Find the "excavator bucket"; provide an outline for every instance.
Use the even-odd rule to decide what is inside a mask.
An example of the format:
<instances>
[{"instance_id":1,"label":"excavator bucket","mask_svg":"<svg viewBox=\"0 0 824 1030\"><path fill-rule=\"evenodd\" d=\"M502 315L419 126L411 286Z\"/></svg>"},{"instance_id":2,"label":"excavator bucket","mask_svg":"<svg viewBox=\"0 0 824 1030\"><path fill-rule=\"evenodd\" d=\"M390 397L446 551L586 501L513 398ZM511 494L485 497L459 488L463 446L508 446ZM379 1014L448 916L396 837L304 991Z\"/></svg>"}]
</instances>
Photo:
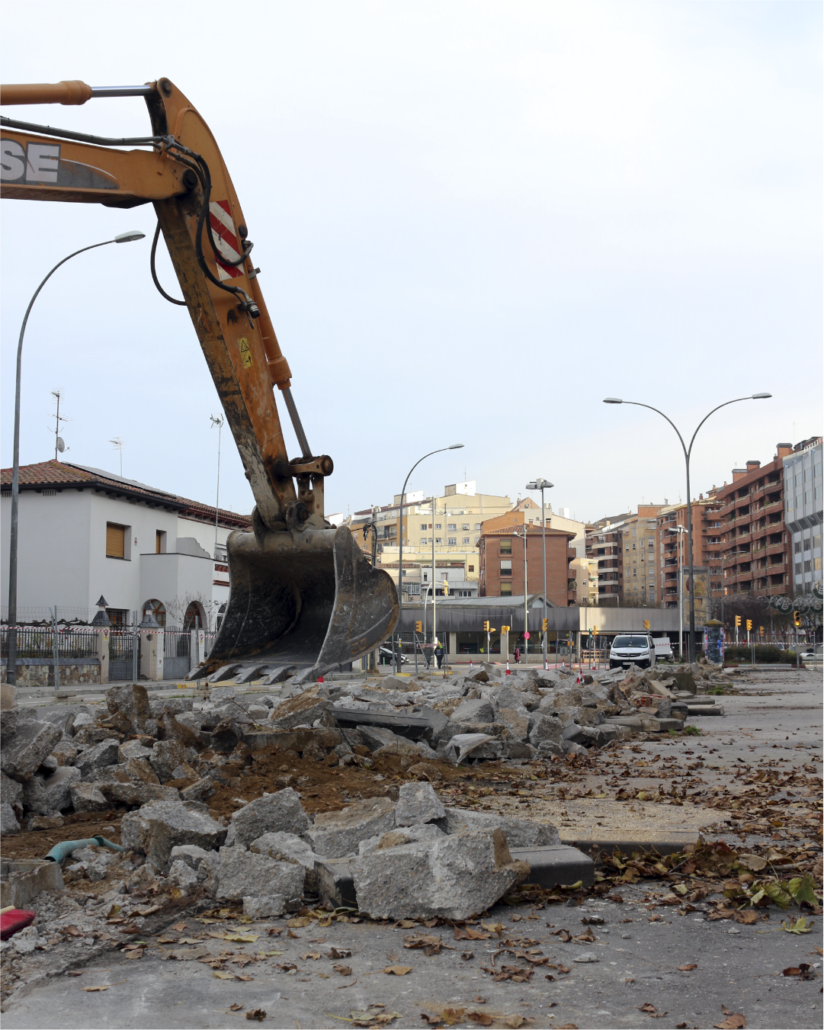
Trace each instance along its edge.
<instances>
[{"instance_id":1,"label":"excavator bucket","mask_svg":"<svg viewBox=\"0 0 824 1030\"><path fill-rule=\"evenodd\" d=\"M198 679L208 675L214 681L225 677L248 679L268 676L272 682L295 670L299 682L311 682L324 673L366 655L391 634L397 622L399 610L396 587L387 572L371 567L346 526L335 529L305 529L299 532L269 531L261 541L252 533L234 532L227 543L231 596L214 645L206 661L189 676Z\"/></svg>"}]
</instances>

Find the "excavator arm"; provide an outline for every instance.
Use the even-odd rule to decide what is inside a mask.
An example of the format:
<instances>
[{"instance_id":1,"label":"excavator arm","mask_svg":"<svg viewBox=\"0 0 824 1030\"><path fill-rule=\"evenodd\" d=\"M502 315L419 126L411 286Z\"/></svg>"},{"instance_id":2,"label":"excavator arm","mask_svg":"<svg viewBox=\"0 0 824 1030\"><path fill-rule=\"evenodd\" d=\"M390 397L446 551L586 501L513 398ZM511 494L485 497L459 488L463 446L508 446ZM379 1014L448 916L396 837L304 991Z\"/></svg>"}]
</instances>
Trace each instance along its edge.
<instances>
[{"instance_id":1,"label":"excavator arm","mask_svg":"<svg viewBox=\"0 0 824 1030\"><path fill-rule=\"evenodd\" d=\"M229 541L230 603L210 658L196 672L198 676L214 673L221 667L243 665L247 678L257 671L275 677L294 665L304 679L363 655L391 633L397 620L397 593L389 575L368 565L345 527L334 531L324 519L323 484L334 468L330 456L312 454L291 390L291 370L283 355L260 289L245 217L219 149L204 119L170 80L162 78L145 86L94 88L80 82L0 86L0 104L81 104L97 98L141 95L145 98L153 132L145 137L110 139L0 117L0 196L15 199L94 203L123 208L153 202L167 249L254 496L253 534L233 534ZM302 452L289 460L273 388L282 396Z\"/></svg>"}]
</instances>

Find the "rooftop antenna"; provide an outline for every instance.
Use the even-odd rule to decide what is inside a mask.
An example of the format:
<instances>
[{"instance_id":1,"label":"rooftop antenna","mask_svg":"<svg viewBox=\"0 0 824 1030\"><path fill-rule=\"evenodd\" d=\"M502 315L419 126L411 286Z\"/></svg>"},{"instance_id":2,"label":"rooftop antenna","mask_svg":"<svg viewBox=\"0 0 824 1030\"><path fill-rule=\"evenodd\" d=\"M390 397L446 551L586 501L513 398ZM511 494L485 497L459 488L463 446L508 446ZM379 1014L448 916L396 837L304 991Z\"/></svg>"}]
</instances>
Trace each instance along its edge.
<instances>
[{"instance_id":1,"label":"rooftop antenna","mask_svg":"<svg viewBox=\"0 0 824 1030\"><path fill-rule=\"evenodd\" d=\"M117 438L110 439L109 443L113 444L114 448L120 452L120 473L121 479L123 474L122 453L123 442L121 438L117 437Z\"/></svg>"},{"instance_id":2,"label":"rooftop antenna","mask_svg":"<svg viewBox=\"0 0 824 1030\"><path fill-rule=\"evenodd\" d=\"M60 404L62 392L58 389L50 392L56 399L55 428L55 461L59 460L58 455L66 450L65 444L59 433L61 421L69 421L70 419L60 415Z\"/></svg>"},{"instance_id":3,"label":"rooftop antenna","mask_svg":"<svg viewBox=\"0 0 824 1030\"><path fill-rule=\"evenodd\" d=\"M221 438L222 428L225 422L224 414L220 413L216 415L210 415L211 428L218 427L218 450L217 473L216 507L215 516L215 537L214 558L218 559L218 525L219 503L219 487L220 467L221 445Z\"/></svg>"}]
</instances>

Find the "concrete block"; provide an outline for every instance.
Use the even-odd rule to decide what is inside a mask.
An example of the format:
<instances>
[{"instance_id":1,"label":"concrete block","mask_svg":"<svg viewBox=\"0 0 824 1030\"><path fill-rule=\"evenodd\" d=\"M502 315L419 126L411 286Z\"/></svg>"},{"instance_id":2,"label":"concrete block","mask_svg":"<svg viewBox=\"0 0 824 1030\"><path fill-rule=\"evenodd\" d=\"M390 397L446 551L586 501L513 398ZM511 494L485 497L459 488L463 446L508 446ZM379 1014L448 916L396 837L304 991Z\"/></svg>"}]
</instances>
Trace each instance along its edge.
<instances>
[{"instance_id":1,"label":"concrete block","mask_svg":"<svg viewBox=\"0 0 824 1030\"><path fill-rule=\"evenodd\" d=\"M574 847L559 844L545 847L514 847L510 849L513 859L519 859L528 863L531 869L528 882L544 887L569 886L581 880L585 886L592 884L594 877L594 863L591 858Z\"/></svg>"},{"instance_id":2,"label":"concrete block","mask_svg":"<svg viewBox=\"0 0 824 1030\"><path fill-rule=\"evenodd\" d=\"M2 875L0 882L0 907L29 908L31 901L43 890L62 890L64 885L60 863L38 860L3 860L1 869Z\"/></svg>"},{"instance_id":3,"label":"concrete block","mask_svg":"<svg viewBox=\"0 0 824 1030\"><path fill-rule=\"evenodd\" d=\"M331 707L331 703L325 698L318 696L315 692L307 691L295 697L287 699L272 709L268 719L280 728L286 730L303 725L311 727L316 719L321 718L326 711Z\"/></svg>"},{"instance_id":4,"label":"concrete block","mask_svg":"<svg viewBox=\"0 0 824 1030\"><path fill-rule=\"evenodd\" d=\"M391 730L385 727L364 725L360 727L360 731L363 742L373 752L385 747L390 751L395 744L399 745L404 738L400 737Z\"/></svg>"},{"instance_id":5,"label":"concrete block","mask_svg":"<svg viewBox=\"0 0 824 1030\"><path fill-rule=\"evenodd\" d=\"M112 715L121 714L125 715L132 727L132 732L139 732L143 731L146 721L153 717L150 706L148 694L145 688L139 684L129 684L123 683L112 687L105 692L106 703L108 710Z\"/></svg>"},{"instance_id":6,"label":"concrete block","mask_svg":"<svg viewBox=\"0 0 824 1030\"><path fill-rule=\"evenodd\" d=\"M360 842L358 849L358 854L368 854L378 850L384 850L388 848L423 840L434 840L445 836L445 832L433 823L407 826L391 830L384 834Z\"/></svg>"},{"instance_id":7,"label":"concrete block","mask_svg":"<svg viewBox=\"0 0 824 1030\"><path fill-rule=\"evenodd\" d=\"M73 783L79 783L82 775L80 770L72 766L66 765L58 767L53 774L45 779L44 786L48 799L50 810L54 812L61 812L72 807L72 801L70 788Z\"/></svg>"},{"instance_id":8,"label":"concrete block","mask_svg":"<svg viewBox=\"0 0 824 1030\"><path fill-rule=\"evenodd\" d=\"M310 842L316 854L330 858L342 857L356 852L360 841L386 832L395 827L395 806L388 798L374 798L355 803L340 811L317 814L314 824L304 835Z\"/></svg>"},{"instance_id":9,"label":"concrete block","mask_svg":"<svg viewBox=\"0 0 824 1030\"><path fill-rule=\"evenodd\" d=\"M13 809L10 804L3 801L0 805L0 835L14 834L20 832L21 828L16 817Z\"/></svg>"},{"instance_id":10,"label":"concrete block","mask_svg":"<svg viewBox=\"0 0 824 1030\"><path fill-rule=\"evenodd\" d=\"M327 858L317 858L315 865L315 873L320 901L324 905L330 903L336 907L357 907L357 901L352 874L350 858L331 859Z\"/></svg>"},{"instance_id":11,"label":"concrete block","mask_svg":"<svg viewBox=\"0 0 824 1030\"><path fill-rule=\"evenodd\" d=\"M183 861L178 859L171 862L168 874L168 879L183 891L187 890L197 885L199 881L197 872L190 865Z\"/></svg>"},{"instance_id":12,"label":"concrete block","mask_svg":"<svg viewBox=\"0 0 824 1030\"><path fill-rule=\"evenodd\" d=\"M495 712L491 702L482 698L463 701L451 715L453 721L461 723L491 723L495 721Z\"/></svg>"},{"instance_id":13,"label":"concrete block","mask_svg":"<svg viewBox=\"0 0 824 1030\"><path fill-rule=\"evenodd\" d=\"M54 724L27 717L19 717L16 708L2 713L7 717L4 721L2 749L0 753L0 767L10 778L22 783L30 778L62 737L62 730ZM5 729L6 725L15 725L15 729L10 732Z\"/></svg>"},{"instance_id":14,"label":"concrete block","mask_svg":"<svg viewBox=\"0 0 824 1030\"><path fill-rule=\"evenodd\" d=\"M513 860L503 834L500 830L481 829L456 836L447 836L434 841L421 841L360 855L350 863L360 912L373 918L428 918L467 919L487 909L528 874L529 866Z\"/></svg>"},{"instance_id":15,"label":"concrete block","mask_svg":"<svg viewBox=\"0 0 824 1030\"><path fill-rule=\"evenodd\" d=\"M12 806L20 804L22 799L23 786L17 781L13 780L4 773L0 771L0 803Z\"/></svg>"},{"instance_id":16,"label":"concrete block","mask_svg":"<svg viewBox=\"0 0 824 1030\"><path fill-rule=\"evenodd\" d=\"M165 873L170 863L172 850L177 846L191 844L208 851L214 851L223 844L227 831L206 813L196 810L178 800L168 799L149 803L141 807L138 811L126 814L121 821L121 843L128 849L145 853L149 861L157 871Z\"/></svg>"},{"instance_id":17,"label":"concrete block","mask_svg":"<svg viewBox=\"0 0 824 1030\"><path fill-rule=\"evenodd\" d=\"M560 836L556 828L550 824L510 818L494 813L478 812L448 807L445 821L438 824L449 834L456 834L478 829L491 829L498 828L502 830L510 847L530 847L556 845L560 845Z\"/></svg>"},{"instance_id":18,"label":"concrete block","mask_svg":"<svg viewBox=\"0 0 824 1030\"><path fill-rule=\"evenodd\" d=\"M24 811L36 815L49 815L54 814L54 810L50 805L49 799L44 784L44 777L38 772L23 784L22 801Z\"/></svg>"},{"instance_id":19,"label":"concrete block","mask_svg":"<svg viewBox=\"0 0 824 1030\"><path fill-rule=\"evenodd\" d=\"M548 742L559 745L564 737L563 725L558 718L543 712L537 712L530 717L528 725L528 737L531 744L536 747L543 743Z\"/></svg>"},{"instance_id":20,"label":"concrete block","mask_svg":"<svg viewBox=\"0 0 824 1030\"><path fill-rule=\"evenodd\" d=\"M221 847L216 897L220 899L235 900L251 897L267 898L273 907L271 914L278 915L289 909L300 907L305 875L302 865L291 862L279 862L266 856L251 852L239 847Z\"/></svg>"},{"instance_id":21,"label":"concrete block","mask_svg":"<svg viewBox=\"0 0 824 1030\"><path fill-rule=\"evenodd\" d=\"M318 857L307 842L295 834L280 832L271 832L265 834L250 845L250 851L264 855L277 861L287 861L295 863L303 867L304 871L304 892L312 894L317 893L317 883L315 875L315 864Z\"/></svg>"},{"instance_id":22,"label":"concrete block","mask_svg":"<svg viewBox=\"0 0 824 1030\"><path fill-rule=\"evenodd\" d=\"M446 816L446 810L429 782L416 782L404 783L399 790L399 796L395 811L395 823L397 827L411 826L434 822Z\"/></svg>"},{"instance_id":23,"label":"concrete block","mask_svg":"<svg viewBox=\"0 0 824 1030\"><path fill-rule=\"evenodd\" d=\"M272 794L266 795L249 803L233 814L231 822L234 831L232 841L247 847L267 833L278 832L300 835L310 828L311 823L301 805L299 796L291 787Z\"/></svg>"},{"instance_id":24,"label":"concrete block","mask_svg":"<svg viewBox=\"0 0 824 1030\"><path fill-rule=\"evenodd\" d=\"M112 806L95 784L86 782L70 783L70 789L71 804L75 812L106 811Z\"/></svg>"},{"instance_id":25,"label":"concrete block","mask_svg":"<svg viewBox=\"0 0 824 1030\"><path fill-rule=\"evenodd\" d=\"M119 760L119 741L113 738L109 738L84 750L75 760L75 768L79 769L84 779L88 778L91 773L99 769L117 764Z\"/></svg>"},{"instance_id":26,"label":"concrete block","mask_svg":"<svg viewBox=\"0 0 824 1030\"><path fill-rule=\"evenodd\" d=\"M205 801L215 793L215 786L213 781L208 777L201 777L189 786L184 788L179 791L180 796L183 801Z\"/></svg>"},{"instance_id":27,"label":"concrete block","mask_svg":"<svg viewBox=\"0 0 824 1030\"><path fill-rule=\"evenodd\" d=\"M186 747L177 740L164 740L154 743L149 761L160 782L163 783L172 778L172 774L175 768L187 760L188 755Z\"/></svg>"},{"instance_id":28,"label":"concrete block","mask_svg":"<svg viewBox=\"0 0 824 1030\"><path fill-rule=\"evenodd\" d=\"M432 724L429 719L421 716L354 709L331 707L330 713L338 724L343 727L353 726L361 729L366 726L377 726L387 728L400 735L413 740L419 740L432 734Z\"/></svg>"}]
</instances>

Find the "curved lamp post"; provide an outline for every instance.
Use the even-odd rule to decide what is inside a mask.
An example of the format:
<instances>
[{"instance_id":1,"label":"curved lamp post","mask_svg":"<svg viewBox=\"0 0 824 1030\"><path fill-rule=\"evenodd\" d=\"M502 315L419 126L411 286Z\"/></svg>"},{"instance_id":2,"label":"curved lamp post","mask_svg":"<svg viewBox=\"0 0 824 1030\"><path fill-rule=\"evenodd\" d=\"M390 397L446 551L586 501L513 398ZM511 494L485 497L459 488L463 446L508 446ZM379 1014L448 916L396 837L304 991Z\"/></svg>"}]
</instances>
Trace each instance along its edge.
<instances>
[{"instance_id":1,"label":"curved lamp post","mask_svg":"<svg viewBox=\"0 0 824 1030\"><path fill-rule=\"evenodd\" d=\"M44 286L56 270L72 258L86 251L110 244L136 241L145 237L144 233L136 231L120 234L112 239L82 248L72 253L56 264L40 283L30 301L25 313L20 332L17 351L13 448L13 465L10 533L8 625L9 629L7 671L8 683L16 684L16 651L18 540L19 468L19 452L22 352L23 342L29 316L35 301Z\"/></svg>"},{"instance_id":2,"label":"curved lamp post","mask_svg":"<svg viewBox=\"0 0 824 1030\"><path fill-rule=\"evenodd\" d=\"M411 474L422 461L435 454L454 449L462 449L464 444L455 444L429 452L420 458L411 468L405 479L400 498L399 513L399 567L398 590L399 607L398 626L401 627L401 621L403 602L403 584L402 580L403 570L403 512L405 492ZM395 672L399 671L402 658L395 663ZM433 601L435 588L434 575L434 558L433 561ZM393 645L393 662L395 654L395 649Z\"/></svg>"},{"instance_id":3,"label":"curved lamp post","mask_svg":"<svg viewBox=\"0 0 824 1030\"><path fill-rule=\"evenodd\" d=\"M542 618L546 619L546 559L545 528L544 491L549 488L553 488L554 484L542 478L538 478L526 484L525 490L540 490L541 494L542 524L542 557L543 579L543 604L542 608L543 614ZM548 632L542 632L543 641L542 645L544 670L548 670L547 647L547 640ZM527 593L526 582L525 583L525 594Z\"/></svg>"},{"instance_id":4,"label":"curved lamp post","mask_svg":"<svg viewBox=\"0 0 824 1030\"><path fill-rule=\"evenodd\" d=\"M693 532L691 512L690 475L690 461L692 449L697 433L710 416L724 406L748 400L767 399L772 397L771 393L761 392L746 397L738 398L725 402L715 407L701 420L693 434L688 448L677 427L667 415L655 407L639 402L627 401L614 397L605 398L603 402L607 404L628 404L644 407L654 411L666 419L678 436L684 454L686 467L686 501L687 513L689 584L689 632L688 649L690 662L695 662L695 625L693 563Z\"/></svg>"}]
</instances>

